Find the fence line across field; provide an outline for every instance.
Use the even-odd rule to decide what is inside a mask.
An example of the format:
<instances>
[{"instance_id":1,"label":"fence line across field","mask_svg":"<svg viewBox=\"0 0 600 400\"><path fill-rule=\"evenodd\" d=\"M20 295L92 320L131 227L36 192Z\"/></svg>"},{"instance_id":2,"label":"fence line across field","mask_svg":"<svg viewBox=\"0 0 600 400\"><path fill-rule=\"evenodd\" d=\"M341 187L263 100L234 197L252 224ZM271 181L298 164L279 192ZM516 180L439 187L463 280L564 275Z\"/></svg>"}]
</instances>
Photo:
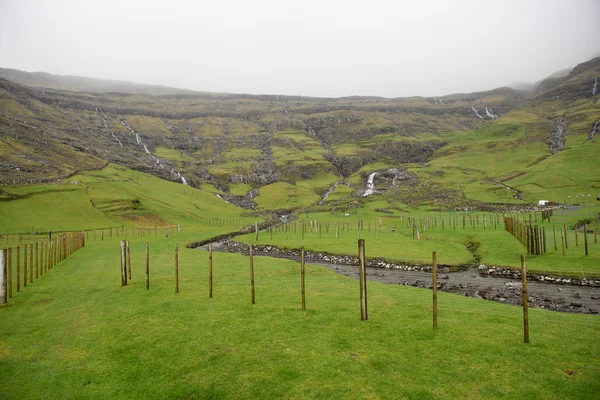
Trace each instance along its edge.
<instances>
[{"instance_id":1,"label":"fence line across field","mask_svg":"<svg viewBox=\"0 0 600 400\"><path fill-rule=\"evenodd\" d=\"M181 233L181 224L169 224L165 225L134 227L119 226L94 229L87 229L71 231L57 231L18 233L0 233L0 244L4 243L9 244L13 243L34 242L42 240L50 240L57 235L79 233L83 232L87 241L94 240L101 240L122 239L151 236L157 237L161 236L168 237L169 233L176 232Z\"/></svg>"},{"instance_id":2,"label":"fence line across field","mask_svg":"<svg viewBox=\"0 0 600 400\"><path fill-rule=\"evenodd\" d=\"M16 260L15 270L16 274L16 292L18 293L36 280L41 278L57 264L68 257L81 248L85 246L85 236L83 231L60 234L51 239L16 246L13 252L13 247L1 249L3 263L0 267L0 304L8 302L13 296L13 271L12 260L14 251Z\"/></svg>"},{"instance_id":3,"label":"fence line across field","mask_svg":"<svg viewBox=\"0 0 600 400\"><path fill-rule=\"evenodd\" d=\"M367 303L368 305L366 270L365 239L358 239L358 260L359 290L360 294L359 299L361 320L368 321ZM523 314L524 343L529 343L528 295L526 278L525 256L521 255L522 302ZM437 253L435 250L432 254L432 293L433 329L438 330L437 263ZM122 286L127 286L127 273L129 269L129 280L131 280L131 263L129 255L129 243L121 240L121 276ZM301 310L306 311L305 252L303 245L300 250L300 258L299 263ZM253 244L248 245L250 297L251 304L256 304L255 276L255 267L253 249ZM213 255L212 246L210 243L207 248L208 260L208 297L213 299ZM179 293L179 246L175 242L174 268L175 293ZM147 241L145 245L146 263L146 289L149 290L149 253Z\"/></svg>"}]
</instances>

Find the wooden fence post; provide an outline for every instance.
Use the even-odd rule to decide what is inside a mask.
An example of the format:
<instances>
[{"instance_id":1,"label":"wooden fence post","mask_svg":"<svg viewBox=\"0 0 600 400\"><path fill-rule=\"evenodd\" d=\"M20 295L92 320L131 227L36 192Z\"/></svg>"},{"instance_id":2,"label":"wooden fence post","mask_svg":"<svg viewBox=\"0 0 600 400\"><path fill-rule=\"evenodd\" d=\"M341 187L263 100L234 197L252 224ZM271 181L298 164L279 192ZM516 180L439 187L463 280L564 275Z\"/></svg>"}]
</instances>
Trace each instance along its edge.
<instances>
[{"instance_id":1,"label":"wooden fence post","mask_svg":"<svg viewBox=\"0 0 600 400\"><path fill-rule=\"evenodd\" d=\"M437 255L435 251L432 254L432 279L433 301L433 328L437 330Z\"/></svg>"},{"instance_id":2,"label":"wooden fence post","mask_svg":"<svg viewBox=\"0 0 600 400\"><path fill-rule=\"evenodd\" d=\"M8 281L7 274L8 276L7 267L7 249L0 249L0 304L5 304L8 300Z\"/></svg>"},{"instance_id":3,"label":"wooden fence post","mask_svg":"<svg viewBox=\"0 0 600 400\"><path fill-rule=\"evenodd\" d=\"M553 233L554 247L556 253L557 250L556 233L556 227L557 226L553 225Z\"/></svg>"},{"instance_id":4,"label":"wooden fence post","mask_svg":"<svg viewBox=\"0 0 600 400\"><path fill-rule=\"evenodd\" d=\"M145 250L146 260L146 283L145 281L146 290L150 289L149 288L150 279L149 266L149 246L147 241L145 244L146 252Z\"/></svg>"},{"instance_id":5,"label":"wooden fence post","mask_svg":"<svg viewBox=\"0 0 600 400\"><path fill-rule=\"evenodd\" d=\"M126 241L127 259L128 277L130 281L132 279L131 266L130 247L129 242L127 239Z\"/></svg>"},{"instance_id":6,"label":"wooden fence post","mask_svg":"<svg viewBox=\"0 0 600 400\"><path fill-rule=\"evenodd\" d=\"M524 334L524 342L529 344L529 334L528 313L528 299L527 288L526 273L526 269L525 256L521 254L521 267L522 289L523 312Z\"/></svg>"},{"instance_id":7,"label":"wooden fence post","mask_svg":"<svg viewBox=\"0 0 600 400\"><path fill-rule=\"evenodd\" d=\"M38 249L39 245L37 241L35 244L35 260L36 258L35 265L35 278L38 279L39 277L39 251Z\"/></svg>"},{"instance_id":8,"label":"wooden fence post","mask_svg":"<svg viewBox=\"0 0 600 400\"><path fill-rule=\"evenodd\" d=\"M27 287L27 277L28 279L27 272L27 250L28 246L26 243L23 247L24 256L23 257L23 269L24 273L23 286L26 287Z\"/></svg>"},{"instance_id":9,"label":"wooden fence post","mask_svg":"<svg viewBox=\"0 0 600 400\"><path fill-rule=\"evenodd\" d=\"M48 247L47 252L48 250L47 259L47 268L46 272L48 272L52 267L53 258L52 257L52 253L53 247L52 240L49 240L48 243Z\"/></svg>"},{"instance_id":10,"label":"wooden fence post","mask_svg":"<svg viewBox=\"0 0 600 400\"><path fill-rule=\"evenodd\" d=\"M255 304L255 287L254 272L253 253L252 249L252 245L250 243L249 248L250 269L251 290L251 298L252 304Z\"/></svg>"},{"instance_id":11,"label":"wooden fence post","mask_svg":"<svg viewBox=\"0 0 600 400\"><path fill-rule=\"evenodd\" d=\"M8 293L8 298L12 298L12 249L8 247L7 252L7 273Z\"/></svg>"},{"instance_id":12,"label":"wooden fence post","mask_svg":"<svg viewBox=\"0 0 600 400\"><path fill-rule=\"evenodd\" d=\"M17 282L16 286L17 288L17 292L20 292L20 284L21 286L20 279L20 246L16 246L16 251L17 255L16 260L16 274Z\"/></svg>"},{"instance_id":13,"label":"wooden fence post","mask_svg":"<svg viewBox=\"0 0 600 400\"><path fill-rule=\"evenodd\" d=\"M360 293L361 315L361 320L368 320L367 305L366 277L365 256L365 244L364 239L359 239L358 241L359 275Z\"/></svg>"},{"instance_id":14,"label":"wooden fence post","mask_svg":"<svg viewBox=\"0 0 600 400\"><path fill-rule=\"evenodd\" d=\"M59 249L59 237L56 237L52 240L54 240L53 260L52 269L60 261L59 256L60 256Z\"/></svg>"},{"instance_id":15,"label":"wooden fence post","mask_svg":"<svg viewBox=\"0 0 600 400\"><path fill-rule=\"evenodd\" d=\"M588 246L587 229L587 224L584 224L584 239L585 255L588 256Z\"/></svg>"},{"instance_id":16,"label":"wooden fence post","mask_svg":"<svg viewBox=\"0 0 600 400\"><path fill-rule=\"evenodd\" d=\"M127 283L127 279L126 262L126 258L125 241L121 241L120 243L121 253L121 285L126 287Z\"/></svg>"},{"instance_id":17,"label":"wooden fence post","mask_svg":"<svg viewBox=\"0 0 600 400\"><path fill-rule=\"evenodd\" d=\"M178 293L179 291L178 272L178 245L176 242L175 247L175 292Z\"/></svg>"},{"instance_id":18,"label":"wooden fence post","mask_svg":"<svg viewBox=\"0 0 600 400\"><path fill-rule=\"evenodd\" d=\"M301 246L301 298L301 302L303 312L306 308L305 301L305 255L304 246Z\"/></svg>"},{"instance_id":19,"label":"wooden fence post","mask_svg":"<svg viewBox=\"0 0 600 400\"><path fill-rule=\"evenodd\" d=\"M546 234L545 227L542 227L542 254L545 254L547 251L547 247Z\"/></svg>"},{"instance_id":20,"label":"wooden fence post","mask_svg":"<svg viewBox=\"0 0 600 400\"><path fill-rule=\"evenodd\" d=\"M258 241L259 237L258 229L258 225L256 221L255 222L255 241Z\"/></svg>"},{"instance_id":21,"label":"wooden fence post","mask_svg":"<svg viewBox=\"0 0 600 400\"><path fill-rule=\"evenodd\" d=\"M213 262L212 245L210 242L208 245L209 266L209 298L213 298Z\"/></svg>"},{"instance_id":22,"label":"wooden fence post","mask_svg":"<svg viewBox=\"0 0 600 400\"><path fill-rule=\"evenodd\" d=\"M45 243L46 242L42 241L40 247L40 266L39 270L40 274L40 277L43 276L44 272L45 256Z\"/></svg>"}]
</instances>

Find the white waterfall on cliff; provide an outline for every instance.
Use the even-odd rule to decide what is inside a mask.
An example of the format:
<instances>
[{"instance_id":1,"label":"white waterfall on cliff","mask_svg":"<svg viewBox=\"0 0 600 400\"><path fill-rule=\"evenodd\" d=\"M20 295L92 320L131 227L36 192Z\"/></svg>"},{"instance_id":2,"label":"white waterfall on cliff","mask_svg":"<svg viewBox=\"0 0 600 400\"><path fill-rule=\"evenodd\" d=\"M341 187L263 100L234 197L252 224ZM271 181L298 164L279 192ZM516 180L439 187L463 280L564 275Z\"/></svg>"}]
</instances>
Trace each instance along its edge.
<instances>
[{"instance_id":1,"label":"white waterfall on cliff","mask_svg":"<svg viewBox=\"0 0 600 400\"><path fill-rule=\"evenodd\" d=\"M333 184L325 194L319 203L319 204L323 204L335 189L339 183L339 181Z\"/></svg>"},{"instance_id":2,"label":"white waterfall on cliff","mask_svg":"<svg viewBox=\"0 0 600 400\"><path fill-rule=\"evenodd\" d=\"M363 195L363 197L366 197L374 193L375 191L374 178L377 174L378 173L374 172L370 174L367 181L367 189Z\"/></svg>"},{"instance_id":3,"label":"white waterfall on cliff","mask_svg":"<svg viewBox=\"0 0 600 400\"><path fill-rule=\"evenodd\" d=\"M479 111L472 106L472 109L475 113L478 118L483 119L485 119L477 112Z\"/></svg>"},{"instance_id":4,"label":"white waterfall on cliff","mask_svg":"<svg viewBox=\"0 0 600 400\"><path fill-rule=\"evenodd\" d=\"M587 139L591 140L593 139L595 135L599 128L600 119L596 121L591 132L589 134L589 138Z\"/></svg>"},{"instance_id":5,"label":"white waterfall on cliff","mask_svg":"<svg viewBox=\"0 0 600 400\"><path fill-rule=\"evenodd\" d=\"M489 110L486 106L485 108L485 111L487 116L491 119L498 119L498 116L494 114L493 115L493 110L490 108Z\"/></svg>"}]
</instances>

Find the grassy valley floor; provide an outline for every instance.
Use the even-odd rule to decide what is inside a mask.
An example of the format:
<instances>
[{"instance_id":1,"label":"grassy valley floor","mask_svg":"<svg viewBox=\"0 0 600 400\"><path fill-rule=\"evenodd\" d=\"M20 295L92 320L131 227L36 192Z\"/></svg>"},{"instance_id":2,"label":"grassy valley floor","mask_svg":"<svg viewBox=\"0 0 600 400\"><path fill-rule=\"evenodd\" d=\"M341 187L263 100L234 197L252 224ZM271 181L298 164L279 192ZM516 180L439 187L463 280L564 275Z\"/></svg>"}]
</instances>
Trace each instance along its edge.
<instances>
[{"instance_id":1,"label":"grassy valley floor","mask_svg":"<svg viewBox=\"0 0 600 400\"><path fill-rule=\"evenodd\" d=\"M300 311L299 265L295 262L256 257L256 305L250 303L249 258L235 254L214 253L214 298L208 299L208 253L184 248L185 243L214 233L199 234L185 230L180 234L150 240L150 291L144 288L144 240L131 239L133 280L125 287L120 286L118 240L93 241L12 298L0 311L0 371L3 399L54 398L380 398L521 398L534 399L595 398L600 388L600 320L597 316L560 314L537 309L530 310L531 344L523 344L521 308L439 293L439 330L431 328L431 291L369 283L369 321L360 321L357 281L316 266L307 266L307 311ZM174 243L179 243L180 293L174 293Z\"/></svg>"}]
</instances>

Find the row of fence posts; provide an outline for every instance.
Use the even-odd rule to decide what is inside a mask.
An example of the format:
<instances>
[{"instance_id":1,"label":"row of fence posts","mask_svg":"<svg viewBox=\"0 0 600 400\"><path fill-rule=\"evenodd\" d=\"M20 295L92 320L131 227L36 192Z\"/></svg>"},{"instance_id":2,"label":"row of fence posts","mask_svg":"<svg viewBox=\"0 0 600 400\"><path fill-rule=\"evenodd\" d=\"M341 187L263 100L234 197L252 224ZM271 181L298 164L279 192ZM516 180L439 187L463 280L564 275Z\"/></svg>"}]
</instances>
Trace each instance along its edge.
<instances>
[{"instance_id":1,"label":"row of fence posts","mask_svg":"<svg viewBox=\"0 0 600 400\"><path fill-rule=\"evenodd\" d=\"M360 303L361 320L368 320L366 272L365 239L358 239L358 246ZM522 300L524 328L524 342L529 343L528 303L525 256L521 255ZM131 281L131 266L129 246L128 241L121 241L121 278L122 286L127 286L127 275ZM437 294L437 254L434 250L432 253L432 290L433 296L432 300L433 320L433 329L438 329ZM305 254L304 245L300 250L300 264L301 310L306 310ZM248 245L250 279L251 303L256 304L255 282L253 248L252 244ZM208 270L209 288L209 298L213 298L213 260L212 245L208 244L208 254L209 266ZM175 244L175 293L179 292L179 268L178 244ZM148 243L146 243L146 289L149 289L149 258Z\"/></svg>"},{"instance_id":2,"label":"row of fence posts","mask_svg":"<svg viewBox=\"0 0 600 400\"><path fill-rule=\"evenodd\" d=\"M546 231L545 227L539 227L530 223L523 223L514 218L504 217L505 230L519 240L527 249L527 255L544 255L547 251L547 244ZM565 254L565 249L569 250L567 225L563 225L560 229L560 234L562 253L563 257ZM585 255L589 256L588 235L588 224L583 224L584 250ZM558 252L556 226L555 224L553 227L553 237L554 251ZM575 241L575 245L579 247L579 236L578 231L580 226L576 225L574 231ZM594 243L597 243L597 223L594 221L593 231Z\"/></svg>"},{"instance_id":3,"label":"row of fence posts","mask_svg":"<svg viewBox=\"0 0 600 400\"><path fill-rule=\"evenodd\" d=\"M349 221L337 222L332 226L332 221L322 222L315 219L310 221L294 222L274 225L267 228L267 232L272 239L273 233L285 233L286 239L291 231L295 234L300 231L303 240L308 231L316 233L320 239L323 233L328 234L330 230L335 231L336 240L340 238L340 232L352 232L354 224L359 239L362 231L372 232L372 225L370 220L365 224L365 219L358 219L355 223ZM440 226L442 230L446 229L445 217L440 216L438 225L438 217L420 217L418 221L415 217L409 215L406 219L407 227L412 229L412 237L417 240L421 240L421 234L429 230L434 230ZM483 213L480 224L479 215L472 216L472 215L462 217L462 228L466 230L467 220L474 230L478 225L482 225L485 231L489 223L493 223L495 230L500 220L498 215L489 216ZM460 225L458 216L448 216L448 226L453 226L455 230ZM379 234L383 229L382 219L380 217L373 228L377 239ZM259 229L258 222L254 222L255 241L259 241ZM398 237L397 223L389 230L395 233L395 237ZM399 221L403 223L404 217L400 216Z\"/></svg>"},{"instance_id":4,"label":"row of fence posts","mask_svg":"<svg viewBox=\"0 0 600 400\"><path fill-rule=\"evenodd\" d=\"M67 234L63 234L45 241L16 246L16 291L21 292L21 282L26 287L34 282L34 273L36 279L40 278L57 264L72 254L79 249L85 246L85 240L84 231ZM0 304L6 303L9 299L13 297L13 283L12 266L13 248L0 249ZM23 247L23 255L21 263L21 247ZM21 267L23 267L23 279L21 279Z\"/></svg>"},{"instance_id":5,"label":"row of fence posts","mask_svg":"<svg viewBox=\"0 0 600 400\"><path fill-rule=\"evenodd\" d=\"M132 238L139 237L143 237L153 235L157 238L160 231L164 230L165 237L169 237L169 232L175 230L179 233L181 232L181 227L179 223L176 225L171 225L147 227L135 227L127 228L123 226L89 230L66 232L54 232L50 231L46 233L35 234L21 233L8 233L0 234L0 244L4 241L7 243L21 243L25 240L39 240L43 236L48 236L48 240L51 240L53 235L74 234L83 232L87 241L94 240L105 240L105 235L108 239L117 238L119 241L122 237L127 239L131 233Z\"/></svg>"},{"instance_id":6,"label":"row of fence posts","mask_svg":"<svg viewBox=\"0 0 600 400\"><path fill-rule=\"evenodd\" d=\"M192 213L186 213L186 218L194 220L206 225L217 226L240 226L244 224L243 218L234 218L208 217L198 216Z\"/></svg>"}]
</instances>

